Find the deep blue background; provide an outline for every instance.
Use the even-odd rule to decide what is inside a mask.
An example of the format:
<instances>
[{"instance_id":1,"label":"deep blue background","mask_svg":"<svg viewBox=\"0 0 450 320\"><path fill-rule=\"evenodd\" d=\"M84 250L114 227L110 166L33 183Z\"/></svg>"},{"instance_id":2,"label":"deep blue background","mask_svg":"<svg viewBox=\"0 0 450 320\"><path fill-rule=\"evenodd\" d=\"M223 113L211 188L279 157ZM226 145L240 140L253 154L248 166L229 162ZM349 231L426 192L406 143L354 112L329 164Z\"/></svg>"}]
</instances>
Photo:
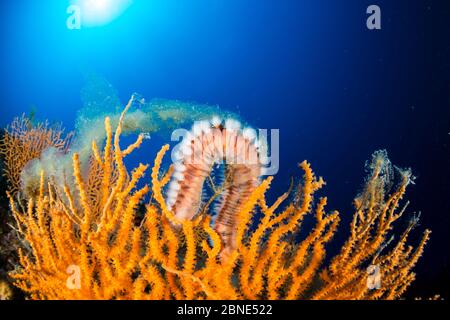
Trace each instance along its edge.
<instances>
[{"instance_id":1,"label":"deep blue background","mask_svg":"<svg viewBox=\"0 0 450 320\"><path fill-rule=\"evenodd\" d=\"M147 98L162 97L216 104L237 112L256 127L281 129L281 167L272 191L280 194L287 186L291 175L299 173L295 164L307 158L317 173L325 177L328 184L323 193L329 196L329 208L340 210L343 220L340 237L345 236L352 211L351 201L363 182L365 162L375 150L386 147L394 164L412 167L418 179L407 197L411 200L410 212L422 211L422 228L433 229L432 239L418 267L418 279L410 295L428 296L438 293L448 296L449 283L450 147L450 15L448 1L352 1L198 0L192 1L138 0L118 19L105 27L70 31L65 26L67 1L58 0L36 1L0 1L0 125L4 126L15 116L37 107L38 117L61 121L71 129L76 113L81 106L80 93L86 72L100 73L117 88L124 102L136 91ZM365 25L366 7L376 3L382 8L382 31L368 31ZM406 225L398 224L398 232ZM147 154L149 163L154 154Z\"/></svg>"}]
</instances>

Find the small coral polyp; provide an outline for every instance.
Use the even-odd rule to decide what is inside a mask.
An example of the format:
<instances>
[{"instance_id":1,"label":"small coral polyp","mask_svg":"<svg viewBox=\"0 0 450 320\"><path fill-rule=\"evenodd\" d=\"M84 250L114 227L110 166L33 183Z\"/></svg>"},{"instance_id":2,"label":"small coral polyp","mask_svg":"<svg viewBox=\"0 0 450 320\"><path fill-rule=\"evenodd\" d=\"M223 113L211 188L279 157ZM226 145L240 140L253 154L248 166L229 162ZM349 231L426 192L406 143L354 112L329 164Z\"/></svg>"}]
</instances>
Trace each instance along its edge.
<instances>
[{"instance_id":1,"label":"small coral polyp","mask_svg":"<svg viewBox=\"0 0 450 320\"><path fill-rule=\"evenodd\" d=\"M131 107L131 100L119 119L115 133L111 132L111 119L105 118L106 141L102 152L95 141L91 144L91 159L87 177L82 175L79 155L75 152L72 161L75 188L45 179L45 171L41 172L37 195L28 198L25 206L19 206L10 195L11 209L25 246L19 249L20 265L11 275L15 284L33 299L393 299L400 298L414 279L413 268L422 254L430 232L426 230L422 239L415 249L407 244L407 237L417 222L414 218L396 243L389 241L394 222L407 210L400 203L412 178L409 170L400 171L400 180L396 188L390 191L392 166L383 151L375 153L368 167L368 176L363 192L355 199L355 209L348 239L328 265L324 265L325 247L338 229L339 212L326 213L326 197L316 197L325 182L315 176L308 162L299 164L304 173L302 181L269 205L265 196L274 177L269 177L257 182L258 170L247 176L234 169L234 183L216 189L213 197L234 186L249 182L248 193L239 198L240 188L223 194L222 212L233 215L228 221L233 238L223 234L206 209L198 213L198 201L182 200L182 196L199 198L200 182L194 188L167 186L177 166L184 165L183 174L186 182L197 178L203 182L209 171L206 166L199 172L184 163L173 165L163 174L161 167L164 155L170 148L166 144L157 155L151 173L151 184L138 187L149 166L141 164L129 173L124 164L124 159L143 143L142 136L124 150L119 145L126 111ZM368 284L371 280L366 268L375 265L381 272L382 280L374 291ZM300 228L307 216L313 216L316 225L309 232ZM75 275L80 286L67 285ZM236 140L245 141L245 136L236 135ZM66 270L78 270L78 274L68 274ZM216 149L211 155L218 155L222 155ZM177 189L177 195L167 194Z\"/></svg>"}]
</instances>

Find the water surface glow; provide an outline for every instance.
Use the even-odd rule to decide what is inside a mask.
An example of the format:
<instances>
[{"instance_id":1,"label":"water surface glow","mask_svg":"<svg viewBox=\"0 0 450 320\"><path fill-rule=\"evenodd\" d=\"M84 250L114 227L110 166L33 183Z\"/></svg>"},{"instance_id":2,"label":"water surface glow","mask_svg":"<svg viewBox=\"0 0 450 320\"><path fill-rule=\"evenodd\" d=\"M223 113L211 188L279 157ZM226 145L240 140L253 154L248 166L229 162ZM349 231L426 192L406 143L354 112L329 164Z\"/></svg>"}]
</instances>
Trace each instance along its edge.
<instances>
[{"instance_id":1,"label":"water surface glow","mask_svg":"<svg viewBox=\"0 0 450 320\"><path fill-rule=\"evenodd\" d=\"M81 17L82 25L85 27L103 26L111 22L122 14L132 4L132 0L72 0L71 4L79 6L81 11Z\"/></svg>"}]
</instances>

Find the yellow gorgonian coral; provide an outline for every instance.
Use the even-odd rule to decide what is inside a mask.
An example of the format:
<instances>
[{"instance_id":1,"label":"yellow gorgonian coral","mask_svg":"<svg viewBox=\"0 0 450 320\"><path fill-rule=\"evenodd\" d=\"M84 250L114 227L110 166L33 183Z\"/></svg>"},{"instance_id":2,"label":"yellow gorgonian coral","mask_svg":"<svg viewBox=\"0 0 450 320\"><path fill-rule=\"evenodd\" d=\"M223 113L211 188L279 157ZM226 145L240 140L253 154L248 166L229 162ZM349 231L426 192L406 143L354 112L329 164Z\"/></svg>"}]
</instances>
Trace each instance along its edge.
<instances>
[{"instance_id":1,"label":"yellow gorgonian coral","mask_svg":"<svg viewBox=\"0 0 450 320\"><path fill-rule=\"evenodd\" d=\"M406 246L408 235L418 222L418 217L412 217L407 228L403 233L397 243L393 244L393 235L388 234L393 228L393 223L403 215L409 203L399 207L407 187L414 178L409 170L396 169L400 177L400 181L394 191L389 194L386 193L391 182L392 167L384 151L377 151L373 156L369 166L370 174L363 191L355 200L355 206L356 210L350 228L351 234L339 253L331 262L330 266L321 273L323 284L312 297L316 299L391 299L400 298L414 279L416 275L411 271L421 256L425 245L429 238L430 231L426 229L419 244L415 250L412 246ZM375 271L380 273L379 284L374 287L369 284L369 274Z\"/></svg>"},{"instance_id":2,"label":"yellow gorgonian coral","mask_svg":"<svg viewBox=\"0 0 450 320\"><path fill-rule=\"evenodd\" d=\"M421 254L430 232L426 232L416 250L406 245L406 239L414 224L410 225L396 245L387 241L393 222L403 214L405 208L397 208L412 177L408 171L403 172L400 184L390 193L386 192L388 161L383 153L375 154L366 188L355 201L356 207L350 237L329 266L323 266L326 253L325 247L337 230L339 216L337 212L326 213L326 198L320 198L314 203L315 194L325 183L315 176L309 164L304 162L299 165L304 172L303 182L294 190L288 191L271 204L267 203L265 195L271 184L272 177L263 180L238 209L235 242L223 257L223 243L221 237L213 228L208 213L202 213L189 220L178 220L166 205L165 189L172 172L171 167L165 175L160 173L162 160L169 147L165 145L157 155L151 173L151 186L140 183L149 166L141 164L129 174L124 164L124 158L141 145L142 137L124 150L120 146L122 123L131 101L122 114L114 135L108 118L104 121L107 137L104 149L100 151L96 144L92 144L93 166L97 180L91 175L87 180L81 173L79 157L74 153L73 162L75 189L45 181L45 171L41 175L41 181L38 195L29 199L26 211L21 211L10 197L11 208L26 246L20 249L20 267L11 275L16 285L35 299L338 299L357 299L398 298L415 277L411 271ZM369 266L375 266L381 270L383 281L374 289L369 285L370 275L365 269ZM315 225L309 233L301 229L301 224L310 215L315 219ZM261 212L261 219L254 222L256 210ZM281 208L291 198L290 202Z\"/></svg>"},{"instance_id":3,"label":"yellow gorgonian coral","mask_svg":"<svg viewBox=\"0 0 450 320\"><path fill-rule=\"evenodd\" d=\"M20 117L16 117L10 125L6 128L0 141L0 154L4 162L4 174L7 178L9 185L9 189L10 193L15 194L20 190L21 180L21 173L25 166L29 161L40 157L43 151L50 147L54 147L57 151L66 152L72 138L72 132L64 136L64 129L59 126L51 126L46 122L35 125L31 123L30 119L23 115Z\"/></svg>"}]
</instances>

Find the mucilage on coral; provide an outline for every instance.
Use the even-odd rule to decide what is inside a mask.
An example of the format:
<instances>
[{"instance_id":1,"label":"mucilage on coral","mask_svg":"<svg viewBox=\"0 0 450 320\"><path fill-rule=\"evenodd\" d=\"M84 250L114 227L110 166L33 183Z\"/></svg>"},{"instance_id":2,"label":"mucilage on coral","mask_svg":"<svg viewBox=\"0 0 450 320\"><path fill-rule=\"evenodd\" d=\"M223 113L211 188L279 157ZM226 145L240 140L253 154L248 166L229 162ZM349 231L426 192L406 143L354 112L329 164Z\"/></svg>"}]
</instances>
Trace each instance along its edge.
<instances>
[{"instance_id":1,"label":"mucilage on coral","mask_svg":"<svg viewBox=\"0 0 450 320\"><path fill-rule=\"evenodd\" d=\"M121 148L120 141L132 99L114 125L108 116L104 121L106 139L103 147L94 139L90 145L90 160L87 175L83 175L79 153L72 153L73 187L46 177L45 170L40 171L37 195L28 197L26 207L20 207L10 195L10 203L18 232L25 245L19 249L20 265L10 274L16 285L34 299L393 299L400 298L414 278L412 269L421 255L429 236L428 229L415 249L405 243L415 223L414 219L397 241L390 241L394 222L402 216L407 208L400 204L412 177L409 170L399 170L399 183L390 191L392 167L385 152L375 152L368 166L368 177L362 192L355 200L355 209L348 239L329 264L325 266L326 246L337 231L340 218L338 212L326 212L327 198L317 196L325 181L315 176L308 162L299 163L304 175L301 183L285 192L274 203L267 203L266 194L274 177L269 177L255 184L241 201L234 202L230 224L231 238L218 231L207 209L199 211L196 203L186 215L177 214L178 195L167 195L170 180L176 170L173 165L163 172L162 161L170 146L165 145L157 155L152 168L142 163L129 172L123 160L143 143L142 136L126 148ZM368 266L378 266L383 279L375 290L369 284ZM302 222L309 216L314 216L315 224L311 231L304 230ZM75 275L81 284L75 288L67 283ZM227 188L215 185L213 197ZM150 173L150 184L143 184L146 172ZM188 186L179 186L180 197ZM259 221L255 221L255 211L261 212ZM196 173L185 167L184 175ZM68 276L68 268L78 271ZM300 241L295 241L297 234L303 235Z\"/></svg>"}]
</instances>

